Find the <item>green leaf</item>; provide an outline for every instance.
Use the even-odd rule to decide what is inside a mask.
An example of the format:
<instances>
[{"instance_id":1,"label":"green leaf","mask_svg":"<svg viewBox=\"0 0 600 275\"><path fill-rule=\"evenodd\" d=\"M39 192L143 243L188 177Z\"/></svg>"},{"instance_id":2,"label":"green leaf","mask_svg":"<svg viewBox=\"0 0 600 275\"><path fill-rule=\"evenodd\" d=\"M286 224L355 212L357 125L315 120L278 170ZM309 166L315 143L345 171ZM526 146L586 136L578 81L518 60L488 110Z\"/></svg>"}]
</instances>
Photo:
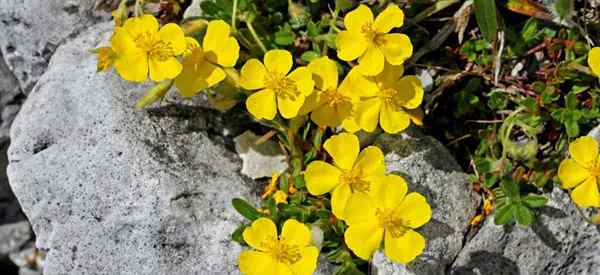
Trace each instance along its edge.
<instances>
[{"instance_id":1,"label":"green leaf","mask_svg":"<svg viewBox=\"0 0 600 275\"><path fill-rule=\"evenodd\" d=\"M500 110L506 108L508 101L508 100L505 94L501 92L497 91L493 91L490 96L488 103L488 105L491 109Z\"/></svg>"},{"instance_id":2,"label":"green leaf","mask_svg":"<svg viewBox=\"0 0 600 275\"><path fill-rule=\"evenodd\" d=\"M524 197L522 201L529 207L532 208L538 208L543 206L546 205L546 204L548 200L545 196L541 195L533 194L528 194L528 195Z\"/></svg>"},{"instance_id":3,"label":"green leaf","mask_svg":"<svg viewBox=\"0 0 600 275\"><path fill-rule=\"evenodd\" d=\"M336 0L335 2L336 8L342 9L346 9L351 8L353 3L351 1L347 0Z\"/></svg>"},{"instance_id":4,"label":"green leaf","mask_svg":"<svg viewBox=\"0 0 600 275\"><path fill-rule=\"evenodd\" d=\"M171 87L173 83L172 79L160 82L153 87L149 89L145 95L136 103L136 108L141 109L151 104L160 100L164 97Z\"/></svg>"},{"instance_id":5,"label":"green leaf","mask_svg":"<svg viewBox=\"0 0 600 275\"><path fill-rule=\"evenodd\" d=\"M294 33L290 30L286 28L284 28L275 33L275 42L276 44L284 46L291 45L294 43Z\"/></svg>"},{"instance_id":6,"label":"green leaf","mask_svg":"<svg viewBox=\"0 0 600 275\"><path fill-rule=\"evenodd\" d=\"M570 16L573 10L573 1L571 0L557 0L555 4L555 7L557 12L561 19L568 19Z\"/></svg>"},{"instance_id":7,"label":"green leaf","mask_svg":"<svg viewBox=\"0 0 600 275\"><path fill-rule=\"evenodd\" d=\"M246 245L246 243L244 239L243 238L243 234L244 230L249 226L245 224L243 224L239 226L238 227L232 234L232 239L242 245Z\"/></svg>"},{"instance_id":8,"label":"green leaf","mask_svg":"<svg viewBox=\"0 0 600 275\"><path fill-rule=\"evenodd\" d=\"M500 186L502 190L506 195L507 196L514 200L519 198L519 185L510 179L506 179L501 182Z\"/></svg>"},{"instance_id":9,"label":"green leaf","mask_svg":"<svg viewBox=\"0 0 600 275\"><path fill-rule=\"evenodd\" d=\"M490 42L496 39L496 35L498 30L497 14L497 10L495 0L474 0L475 13L477 22L482 33L485 38Z\"/></svg>"},{"instance_id":10,"label":"green leaf","mask_svg":"<svg viewBox=\"0 0 600 275\"><path fill-rule=\"evenodd\" d=\"M533 212L527 207L524 205L520 203L513 205L513 211L515 215L515 217L517 221L520 225L528 226L529 225L533 222L534 218Z\"/></svg>"},{"instance_id":11,"label":"green leaf","mask_svg":"<svg viewBox=\"0 0 600 275\"><path fill-rule=\"evenodd\" d=\"M575 93L569 93L565 98L565 104L567 109L572 110L576 110L577 108L578 103L577 96Z\"/></svg>"},{"instance_id":12,"label":"green leaf","mask_svg":"<svg viewBox=\"0 0 600 275\"><path fill-rule=\"evenodd\" d=\"M512 220L513 218L513 214L512 205L504 205L504 206L497 208L494 215L494 223L497 225L502 225L506 224Z\"/></svg>"},{"instance_id":13,"label":"green leaf","mask_svg":"<svg viewBox=\"0 0 600 275\"><path fill-rule=\"evenodd\" d=\"M320 54L316 52L312 51L306 51L301 55L301 59L307 63L315 59L320 57Z\"/></svg>"},{"instance_id":14,"label":"green leaf","mask_svg":"<svg viewBox=\"0 0 600 275\"><path fill-rule=\"evenodd\" d=\"M258 219L261 215L256 209L247 202L245 200L237 198L232 199L232 204L238 213L239 213L244 217L251 221Z\"/></svg>"}]
</instances>

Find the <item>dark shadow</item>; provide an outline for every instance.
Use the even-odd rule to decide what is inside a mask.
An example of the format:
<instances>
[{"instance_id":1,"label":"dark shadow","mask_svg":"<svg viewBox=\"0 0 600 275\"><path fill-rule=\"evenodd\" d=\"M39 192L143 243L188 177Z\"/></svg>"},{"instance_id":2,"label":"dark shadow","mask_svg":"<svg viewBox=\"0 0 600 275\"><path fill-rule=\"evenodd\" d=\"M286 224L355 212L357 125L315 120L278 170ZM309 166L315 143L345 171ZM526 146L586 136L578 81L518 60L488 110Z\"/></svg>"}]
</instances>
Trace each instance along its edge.
<instances>
[{"instance_id":1,"label":"dark shadow","mask_svg":"<svg viewBox=\"0 0 600 275\"><path fill-rule=\"evenodd\" d=\"M547 216L554 219L559 219L566 218L568 215L562 210L561 209L549 206L544 206L538 209L538 210L541 215Z\"/></svg>"},{"instance_id":2,"label":"dark shadow","mask_svg":"<svg viewBox=\"0 0 600 275\"><path fill-rule=\"evenodd\" d=\"M555 251L560 252L562 249L562 244L546 226L547 225L544 225L540 219L536 219L536 223L532 224L531 228L544 244L549 247Z\"/></svg>"},{"instance_id":3,"label":"dark shadow","mask_svg":"<svg viewBox=\"0 0 600 275\"><path fill-rule=\"evenodd\" d=\"M516 263L500 254L486 251L477 251L470 254L470 261L464 266L457 267L452 270L451 274L462 275L491 274L498 275L521 275L519 268Z\"/></svg>"}]
</instances>

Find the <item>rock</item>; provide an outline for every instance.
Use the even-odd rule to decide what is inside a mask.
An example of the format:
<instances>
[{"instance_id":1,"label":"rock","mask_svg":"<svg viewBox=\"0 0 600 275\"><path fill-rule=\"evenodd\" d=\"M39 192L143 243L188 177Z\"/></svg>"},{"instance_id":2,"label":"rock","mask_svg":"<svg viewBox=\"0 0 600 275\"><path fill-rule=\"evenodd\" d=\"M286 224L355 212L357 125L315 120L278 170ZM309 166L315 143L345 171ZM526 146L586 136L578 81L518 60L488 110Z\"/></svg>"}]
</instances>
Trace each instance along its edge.
<instances>
[{"instance_id":1,"label":"rock","mask_svg":"<svg viewBox=\"0 0 600 275\"><path fill-rule=\"evenodd\" d=\"M16 251L31 239L31 230L27 221L22 221L20 222L2 225L0 225L0 257L3 255L7 255L12 252Z\"/></svg>"},{"instance_id":2,"label":"rock","mask_svg":"<svg viewBox=\"0 0 600 275\"><path fill-rule=\"evenodd\" d=\"M21 91L19 83L5 62L1 52L0 53L0 142L3 143L9 139L9 129L25 97Z\"/></svg>"},{"instance_id":3,"label":"rock","mask_svg":"<svg viewBox=\"0 0 600 275\"><path fill-rule=\"evenodd\" d=\"M558 274L600 274L600 226L594 226L585 222L577 212L565 191L556 186L549 195L549 202L540 212L534 224L527 228L519 226L498 226L493 223L493 219L488 219L474 237L466 245L457 258L451 270L453 274L545 274L549 275Z\"/></svg>"},{"instance_id":4,"label":"rock","mask_svg":"<svg viewBox=\"0 0 600 275\"><path fill-rule=\"evenodd\" d=\"M183 14L184 19L201 16L202 14L202 10L200 5L204 0L193 0L189 7L185 10L184 15Z\"/></svg>"},{"instance_id":5,"label":"rock","mask_svg":"<svg viewBox=\"0 0 600 275\"><path fill-rule=\"evenodd\" d=\"M235 144L235 148L242 160L242 168L241 173L251 178L255 179L267 177L271 177L272 173L281 173L288 167L285 154L283 155L280 148L277 143L271 140L268 140L258 145L255 144L261 137L256 135L250 131L246 131L241 135L237 136L234 140Z\"/></svg>"},{"instance_id":6,"label":"rock","mask_svg":"<svg viewBox=\"0 0 600 275\"><path fill-rule=\"evenodd\" d=\"M229 121L216 111L176 102L143 111L134 110L134 104L145 88L122 81L114 72L96 74L95 57L86 50L106 43L112 30L112 22L97 25L57 49L46 72L33 90L16 119L12 129L8 174L12 187L30 221L37 236L36 246L48 252L44 266L46 274L237 274L237 256L242 247L230 240L230 235L243 220L229 204L233 198L240 197L256 203L258 186L239 174L241 162L231 150L231 142L222 137L223 129L217 127Z\"/></svg>"},{"instance_id":7,"label":"rock","mask_svg":"<svg viewBox=\"0 0 600 275\"><path fill-rule=\"evenodd\" d=\"M66 38L74 36L84 28L93 24L99 20L98 14L94 13L95 0L0 0L0 50L10 68L18 80L23 91L28 93L45 70L49 60L55 50Z\"/></svg>"},{"instance_id":8,"label":"rock","mask_svg":"<svg viewBox=\"0 0 600 275\"><path fill-rule=\"evenodd\" d=\"M431 221L418 230L427 240L427 245L424 254L411 263L409 268L391 262L381 254L376 254L372 262L379 275L420 274L443 274L462 248L464 239L469 227L469 219L475 215L479 200L478 195L473 191L464 173L445 147L433 138L422 134L415 130L411 130L404 134L397 136L384 134L377 138L375 144L384 151L388 172L396 173L402 175L409 184L409 192L416 191L424 195L428 200L433 212Z\"/></svg>"}]
</instances>

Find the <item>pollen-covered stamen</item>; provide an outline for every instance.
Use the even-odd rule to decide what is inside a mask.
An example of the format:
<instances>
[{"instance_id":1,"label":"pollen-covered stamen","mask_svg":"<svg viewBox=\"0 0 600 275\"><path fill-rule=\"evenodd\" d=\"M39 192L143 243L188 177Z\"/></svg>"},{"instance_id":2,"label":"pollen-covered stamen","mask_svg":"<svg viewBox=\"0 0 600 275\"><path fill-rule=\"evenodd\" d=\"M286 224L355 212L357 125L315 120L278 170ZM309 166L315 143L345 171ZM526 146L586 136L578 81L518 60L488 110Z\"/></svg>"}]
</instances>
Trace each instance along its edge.
<instances>
[{"instance_id":1,"label":"pollen-covered stamen","mask_svg":"<svg viewBox=\"0 0 600 275\"><path fill-rule=\"evenodd\" d=\"M324 91L322 96L323 96L325 101L329 106L334 107L346 103L350 103L350 98L349 98L345 96L336 89L332 88Z\"/></svg>"},{"instance_id":2,"label":"pollen-covered stamen","mask_svg":"<svg viewBox=\"0 0 600 275\"><path fill-rule=\"evenodd\" d=\"M263 246L267 248L267 251L276 261L290 265L295 263L299 261L302 257L300 247L297 245L287 243L284 239L273 239L265 242Z\"/></svg>"},{"instance_id":3,"label":"pollen-covered stamen","mask_svg":"<svg viewBox=\"0 0 600 275\"><path fill-rule=\"evenodd\" d=\"M589 167L589 169L588 169L591 176L598 177L600 176L600 163L599 161L595 161L594 164Z\"/></svg>"},{"instance_id":4,"label":"pollen-covered stamen","mask_svg":"<svg viewBox=\"0 0 600 275\"><path fill-rule=\"evenodd\" d=\"M265 75L264 81L266 88L272 90L280 97L285 99L294 100L298 97L300 92L298 91L296 82L282 74L275 72L270 72Z\"/></svg>"},{"instance_id":5,"label":"pollen-covered stamen","mask_svg":"<svg viewBox=\"0 0 600 275\"><path fill-rule=\"evenodd\" d=\"M157 34L147 32L139 35L135 38L135 42L138 48L139 48L146 52L149 58L154 59L160 61L165 61L169 58L174 56L175 54L170 42L162 41Z\"/></svg>"},{"instance_id":6,"label":"pollen-covered stamen","mask_svg":"<svg viewBox=\"0 0 600 275\"><path fill-rule=\"evenodd\" d=\"M370 183L367 181L365 181L360 170L356 169L351 169L353 170L346 171L340 176L340 180L342 184L348 184L353 191L369 192L370 188Z\"/></svg>"},{"instance_id":7,"label":"pollen-covered stamen","mask_svg":"<svg viewBox=\"0 0 600 275\"><path fill-rule=\"evenodd\" d=\"M378 217L381 227L383 227L385 231L390 233L394 238L398 238L402 236L410 229L407 225L407 222L397 217L392 209L380 209L382 208L376 210L376 216Z\"/></svg>"},{"instance_id":8,"label":"pollen-covered stamen","mask_svg":"<svg viewBox=\"0 0 600 275\"><path fill-rule=\"evenodd\" d=\"M393 110L401 110L406 103L406 102L402 97L399 91L395 89L389 88L384 88L386 89L382 89L379 95L383 103Z\"/></svg>"},{"instance_id":9,"label":"pollen-covered stamen","mask_svg":"<svg viewBox=\"0 0 600 275\"><path fill-rule=\"evenodd\" d=\"M376 45L382 45L384 41L384 36L385 34L377 32L372 23L367 23L361 27L361 32L366 41L371 42L372 42Z\"/></svg>"}]
</instances>

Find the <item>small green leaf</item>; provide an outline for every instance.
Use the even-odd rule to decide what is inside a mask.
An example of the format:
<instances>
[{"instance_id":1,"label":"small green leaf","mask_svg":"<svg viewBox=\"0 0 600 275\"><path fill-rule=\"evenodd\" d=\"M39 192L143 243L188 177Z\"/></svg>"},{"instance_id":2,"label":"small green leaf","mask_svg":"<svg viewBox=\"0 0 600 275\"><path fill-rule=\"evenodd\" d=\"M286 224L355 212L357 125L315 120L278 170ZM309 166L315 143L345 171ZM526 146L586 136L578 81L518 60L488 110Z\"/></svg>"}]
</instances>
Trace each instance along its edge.
<instances>
[{"instance_id":1,"label":"small green leaf","mask_svg":"<svg viewBox=\"0 0 600 275\"><path fill-rule=\"evenodd\" d=\"M563 19L568 19L570 16L573 10L573 1L571 0L557 0L555 4L556 11L562 20Z\"/></svg>"},{"instance_id":2,"label":"small green leaf","mask_svg":"<svg viewBox=\"0 0 600 275\"><path fill-rule=\"evenodd\" d=\"M512 205L504 205L504 206L497 208L494 215L494 223L497 225L502 225L506 224L512 220L513 218L513 214Z\"/></svg>"},{"instance_id":3,"label":"small green leaf","mask_svg":"<svg viewBox=\"0 0 600 275\"><path fill-rule=\"evenodd\" d=\"M337 0L335 1L336 5L336 8L342 9L346 9L351 8L353 3L351 1L347 0Z\"/></svg>"},{"instance_id":4,"label":"small green leaf","mask_svg":"<svg viewBox=\"0 0 600 275\"><path fill-rule=\"evenodd\" d=\"M488 105L491 109L500 110L506 108L508 101L507 97L504 93L497 91L493 91L490 96L488 103Z\"/></svg>"},{"instance_id":5,"label":"small green leaf","mask_svg":"<svg viewBox=\"0 0 600 275\"><path fill-rule=\"evenodd\" d=\"M576 110L577 108L578 103L577 96L575 93L569 93L565 98L565 104L567 109L572 110Z\"/></svg>"},{"instance_id":6,"label":"small green leaf","mask_svg":"<svg viewBox=\"0 0 600 275\"><path fill-rule=\"evenodd\" d=\"M275 42L276 44L284 46L291 45L294 43L294 34L291 30L284 28L275 33Z\"/></svg>"},{"instance_id":7,"label":"small green leaf","mask_svg":"<svg viewBox=\"0 0 600 275\"><path fill-rule=\"evenodd\" d=\"M490 42L496 39L496 35L498 30L497 14L497 10L495 0L474 0L475 13L477 22L482 33L485 38Z\"/></svg>"},{"instance_id":8,"label":"small green leaf","mask_svg":"<svg viewBox=\"0 0 600 275\"><path fill-rule=\"evenodd\" d=\"M545 196L541 195L533 194L528 194L528 195L524 197L522 201L529 207L532 208L538 208L543 206L546 205L546 204L548 200Z\"/></svg>"},{"instance_id":9,"label":"small green leaf","mask_svg":"<svg viewBox=\"0 0 600 275\"><path fill-rule=\"evenodd\" d=\"M232 204L238 213L239 213L244 217L251 221L258 219L261 215L256 209L247 202L245 200L237 198L232 199Z\"/></svg>"},{"instance_id":10,"label":"small green leaf","mask_svg":"<svg viewBox=\"0 0 600 275\"><path fill-rule=\"evenodd\" d=\"M315 59L320 57L320 54L316 52L312 51L306 51L301 55L301 59L307 63Z\"/></svg>"},{"instance_id":11,"label":"small green leaf","mask_svg":"<svg viewBox=\"0 0 600 275\"><path fill-rule=\"evenodd\" d=\"M157 84L153 87L149 89L145 95L135 104L138 109L142 109L147 106L162 99L166 94L172 86L173 82L172 80L166 80Z\"/></svg>"},{"instance_id":12,"label":"small green leaf","mask_svg":"<svg viewBox=\"0 0 600 275\"><path fill-rule=\"evenodd\" d=\"M243 234L244 230L249 226L245 224L243 224L239 226L238 227L232 234L232 239L242 245L246 245L246 243L244 239L243 238Z\"/></svg>"},{"instance_id":13,"label":"small green leaf","mask_svg":"<svg viewBox=\"0 0 600 275\"><path fill-rule=\"evenodd\" d=\"M519 198L519 188L518 184L513 181L509 179L504 179L500 185L502 190L506 196L507 196L514 200Z\"/></svg>"},{"instance_id":14,"label":"small green leaf","mask_svg":"<svg viewBox=\"0 0 600 275\"><path fill-rule=\"evenodd\" d=\"M534 217L533 213L529 208L524 205L520 203L513 205L513 210L517 221L520 225L527 226L533 223Z\"/></svg>"}]
</instances>

